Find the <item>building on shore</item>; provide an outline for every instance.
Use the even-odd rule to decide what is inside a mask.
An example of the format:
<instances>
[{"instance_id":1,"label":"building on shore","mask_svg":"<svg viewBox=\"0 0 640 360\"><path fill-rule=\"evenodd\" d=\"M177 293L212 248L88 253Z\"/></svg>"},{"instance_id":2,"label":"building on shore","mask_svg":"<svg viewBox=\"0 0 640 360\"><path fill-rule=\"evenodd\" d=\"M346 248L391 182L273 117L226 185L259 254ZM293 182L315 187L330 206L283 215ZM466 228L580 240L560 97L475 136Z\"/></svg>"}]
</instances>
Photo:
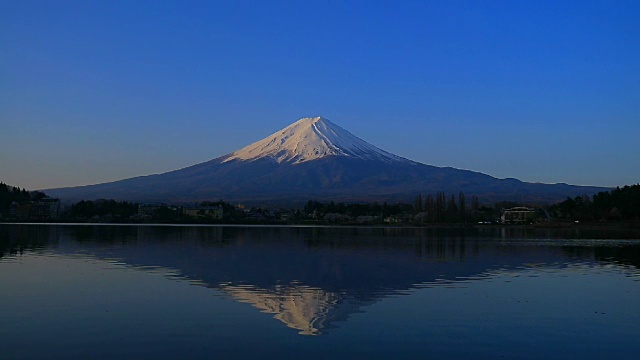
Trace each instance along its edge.
<instances>
[{"instance_id":1,"label":"building on shore","mask_svg":"<svg viewBox=\"0 0 640 360\"><path fill-rule=\"evenodd\" d=\"M501 222L505 224L520 224L531 223L536 220L538 215L536 210L531 208L523 207L516 207L508 209L503 209L501 217Z\"/></svg>"},{"instance_id":2,"label":"building on shore","mask_svg":"<svg viewBox=\"0 0 640 360\"><path fill-rule=\"evenodd\" d=\"M222 206L194 206L190 207L186 206L183 209L183 215L194 217L205 218L210 219L219 220L223 219L224 212Z\"/></svg>"},{"instance_id":3,"label":"building on shore","mask_svg":"<svg viewBox=\"0 0 640 360\"><path fill-rule=\"evenodd\" d=\"M143 218L149 218L153 217L158 210L165 206L164 204L144 203L146 204L142 204L138 205L138 217Z\"/></svg>"},{"instance_id":4,"label":"building on shore","mask_svg":"<svg viewBox=\"0 0 640 360\"><path fill-rule=\"evenodd\" d=\"M44 198L36 201L20 202L11 202L8 213L10 218L20 220L55 220L59 218L61 207L60 199L55 198Z\"/></svg>"}]
</instances>

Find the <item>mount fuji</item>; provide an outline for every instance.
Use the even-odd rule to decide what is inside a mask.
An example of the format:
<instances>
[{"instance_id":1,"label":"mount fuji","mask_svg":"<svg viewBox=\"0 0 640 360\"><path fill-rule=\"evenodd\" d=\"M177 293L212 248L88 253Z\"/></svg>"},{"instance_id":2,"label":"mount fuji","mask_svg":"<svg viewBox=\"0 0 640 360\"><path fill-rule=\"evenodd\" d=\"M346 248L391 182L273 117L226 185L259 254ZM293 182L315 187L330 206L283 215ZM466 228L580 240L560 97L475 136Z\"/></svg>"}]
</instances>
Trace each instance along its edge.
<instances>
[{"instance_id":1,"label":"mount fuji","mask_svg":"<svg viewBox=\"0 0 640 360\"><path fill-rule=\"evenodd\" d=\"M538 202L556 202L571 196L593 194L606 188L557 184L528 183L513 179L499 179L482 173L448 167L438 167L415 162L375 147L325 118L318 117L301 119L287 127L261 140L232 153L182 169L159 174L137 177L101 184L44 190L48 195L71 201L110 198L120 200L151 202L185 202L222 199L228 201L270 205L299 205L310 199L344 201L411 201L418 194L432 194L438 192L451 194L463 191L468 195L477 195L484 202L504 200Z\"/></svg>"}]
</instances>

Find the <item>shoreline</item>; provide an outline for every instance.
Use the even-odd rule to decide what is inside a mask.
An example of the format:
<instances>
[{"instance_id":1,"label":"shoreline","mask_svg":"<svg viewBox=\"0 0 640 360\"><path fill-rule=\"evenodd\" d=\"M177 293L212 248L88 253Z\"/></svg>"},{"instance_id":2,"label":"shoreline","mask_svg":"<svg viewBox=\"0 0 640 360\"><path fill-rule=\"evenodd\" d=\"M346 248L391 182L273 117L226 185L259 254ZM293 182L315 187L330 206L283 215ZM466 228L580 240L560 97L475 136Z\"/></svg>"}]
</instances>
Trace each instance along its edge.
<instances>
[{"instance_id":1,"label":"shoreline","mask_svg":"<svg viewBox=\"0 0 640 360\"><path fill-rule=\"evenodd\" d=\"M116 222L112 223L108 222L56 222L44 221L40 222L34 221L17 222L13 221L2 221L0 225L35 225L58 226L140 226L159 227L163 226L170 227L267 227L272 228L279 227L302 228L378 228L401 229L481 229L490 228L513 229L595 229L640 230L640 222L602 223L557 223L535 224L503 224L499 223L483 224L463 223L421 224L423 225L407 224L324 224L320 223L316 224L288 224L266 223L136 223L130 222L122 223Z\"/></svg>"}]
</instances>

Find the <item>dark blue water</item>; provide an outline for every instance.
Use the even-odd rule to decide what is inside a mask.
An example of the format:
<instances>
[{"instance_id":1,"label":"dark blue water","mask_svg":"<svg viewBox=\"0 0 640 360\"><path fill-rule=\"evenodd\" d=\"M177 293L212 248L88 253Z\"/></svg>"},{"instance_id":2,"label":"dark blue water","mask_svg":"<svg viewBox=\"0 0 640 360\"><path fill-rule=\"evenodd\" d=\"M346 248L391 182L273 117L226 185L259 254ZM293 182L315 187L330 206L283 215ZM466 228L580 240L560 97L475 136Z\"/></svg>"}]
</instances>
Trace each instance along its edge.
<instances>
[{"instance_id":1,"label":"dark blue water","mask_svg":"<svg viewBox=\"0 0 640 360\"><path fill-rule=\"evenodd\" d=\"M637 232L620 230L483 228L471 229L232 227L0 225L0 359L55 359L296 358L319 359L351 358L598 359L636 359L640 351L640 242Z\"/></svg>"}]
</instances>

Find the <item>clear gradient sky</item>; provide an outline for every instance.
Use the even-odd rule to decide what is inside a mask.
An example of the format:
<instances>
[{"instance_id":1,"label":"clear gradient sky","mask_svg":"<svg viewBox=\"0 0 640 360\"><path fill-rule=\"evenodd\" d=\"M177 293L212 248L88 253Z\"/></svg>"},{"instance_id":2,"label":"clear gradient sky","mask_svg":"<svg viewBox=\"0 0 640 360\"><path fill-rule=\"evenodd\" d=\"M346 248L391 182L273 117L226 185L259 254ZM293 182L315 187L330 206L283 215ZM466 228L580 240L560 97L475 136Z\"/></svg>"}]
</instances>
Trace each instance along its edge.
<instances>
[{"instance_id":1,"label":"clear gradient sky","mask_svg":"<svg viewBox=\"0 0 640 360\"><path fill-rule=\"evenodd\" d=\"M451 1L50 1L0 1L0 182L35 189L98 183L172 170L218 157L261 139L303 117L323 116L376 146L401 156L428 164L474 170L502 178L511 177L534 182L611 186L640 183L640 1Z\"/></svg>"}]
</instances>

